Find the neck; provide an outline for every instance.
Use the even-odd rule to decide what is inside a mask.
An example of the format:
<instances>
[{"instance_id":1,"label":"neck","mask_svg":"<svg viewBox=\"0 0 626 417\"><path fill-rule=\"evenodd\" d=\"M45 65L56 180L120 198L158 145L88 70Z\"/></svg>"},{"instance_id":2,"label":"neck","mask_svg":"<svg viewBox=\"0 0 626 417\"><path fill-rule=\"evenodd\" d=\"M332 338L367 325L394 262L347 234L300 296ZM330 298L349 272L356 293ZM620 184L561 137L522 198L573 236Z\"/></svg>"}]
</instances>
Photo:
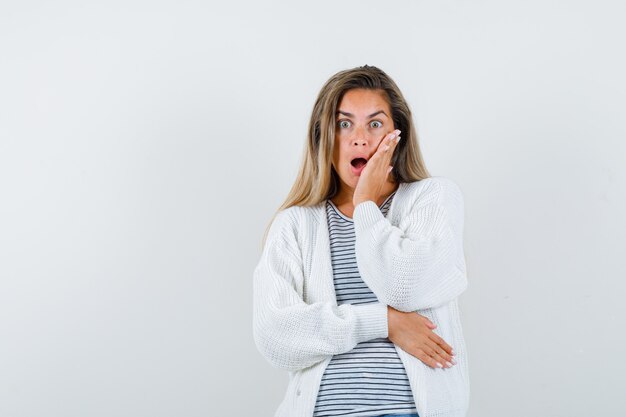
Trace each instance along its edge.
<instances>
[{"instance_id":1,"label":"neck","mask_svg":"<svg viewBox=\"0 0 626 417\"><path fill-rule=\"evenodd\" d=\"M341 206L353 210L354 208L353 200L354 192L354 188L348 186L342 183L338 192L331 200L337 207ZM385 186L381 195L375 203L379 206L395 191L399 188L399 183L389 181L385 183Z\"/></svg>"}]
</instances>

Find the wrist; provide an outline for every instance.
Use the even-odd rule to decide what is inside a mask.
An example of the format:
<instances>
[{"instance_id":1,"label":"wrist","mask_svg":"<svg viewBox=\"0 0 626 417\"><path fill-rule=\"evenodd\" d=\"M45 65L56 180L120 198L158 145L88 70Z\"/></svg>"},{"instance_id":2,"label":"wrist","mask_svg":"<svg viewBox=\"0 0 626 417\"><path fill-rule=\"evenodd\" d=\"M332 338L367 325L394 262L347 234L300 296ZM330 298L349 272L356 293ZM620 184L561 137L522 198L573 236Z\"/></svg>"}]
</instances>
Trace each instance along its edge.
<instances>
[{"instance_id":1,"label":"wrist","mask_svg":"<svg viewBox=\"0 0 626 417\"><path fill-rule=\"evenodd\" d=\"M360 196L355 198L354 197L353 204L356 209L356 207L357 205L363 202L367 201L371 201L376 202L376 198L375 197L367 196Z\"/></svg>"},{"instance_id":2,"label":"wrist","mask_svg":"<svg viewBox=\"0 0 626 417\"><path fill-rule=\"evenodd\" d=\"M387 306L387 320L388 334L388 338L391 340L394 336L393 327L395 315L394 317L394 309L389 306Z\"/></svg>"}]
</instances>

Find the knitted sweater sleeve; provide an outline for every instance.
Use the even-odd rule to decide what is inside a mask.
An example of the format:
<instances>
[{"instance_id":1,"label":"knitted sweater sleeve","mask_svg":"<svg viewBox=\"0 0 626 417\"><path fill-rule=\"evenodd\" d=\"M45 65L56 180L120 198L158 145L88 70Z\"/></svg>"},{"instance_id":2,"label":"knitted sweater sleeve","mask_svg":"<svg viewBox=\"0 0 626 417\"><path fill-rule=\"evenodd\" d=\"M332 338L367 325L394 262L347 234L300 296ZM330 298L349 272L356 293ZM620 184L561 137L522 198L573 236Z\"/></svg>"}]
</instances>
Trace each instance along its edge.
<instances>
[{"instance_id":1,"label":"knitted sweater sleeve","mask_svg":"<svg viewBox=\"0 0 626 417\"><path fill-rule=\"evenodd\" d=\"M422 181L428 181L408 212L401 219L397 228L389 222L373 201L362 202L356 207L353 215L355 227L356 241L355 248L358 267L364 281L382 303L404 312L436 307L452 300L461 294L467 287L466 268L463 250L464 205L462 192L456 183L444 177L434 177Z\"/></svg>"},{"instance_id":2,"label":"knitted sweater sleeve","mask_svg":"<svg viewBox=\"0 0 626 417\"><path fill-rule=\"evenodd\" d=\"M350 351L360 342L388 336L387 313L387 306L379 302L370 304L360 305L343 304L339 306L331 302L306 303L297 289L303 287L304 282L302 257L294 234L298 223L289 218L288 213L280 212L275 219L270 228L260 261L254 271L253 280L253 336L257 348L264 358L274 367L291 371L307 368L333 355Z\"/></svg>"}]
</instances>

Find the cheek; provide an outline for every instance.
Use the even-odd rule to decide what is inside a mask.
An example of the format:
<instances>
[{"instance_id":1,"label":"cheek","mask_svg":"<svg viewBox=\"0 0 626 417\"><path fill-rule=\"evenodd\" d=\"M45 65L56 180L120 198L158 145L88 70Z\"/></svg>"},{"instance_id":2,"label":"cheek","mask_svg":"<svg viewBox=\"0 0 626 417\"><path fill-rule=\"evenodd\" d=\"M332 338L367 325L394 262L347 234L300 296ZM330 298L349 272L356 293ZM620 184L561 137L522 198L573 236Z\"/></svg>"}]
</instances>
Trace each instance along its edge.
<instances>
[{"instance_id":1,"label":"cheek","mask_svg":"<svg viewBox=\"0 0 626 417\"><path fill-rule=\"evenodd\" d=\"M344 169L345 169L347 161L348 163L349 161L349 153L345 146L344 148L343 148L340 150L338 159Z\"/></svg>"},{"instance_id":2,"label":"cheek","mask_svg":"<svg viewBox=\"0 0 626 417\"><path fill-rule=\"evenodd\" d=\"M346 158L346 156L345 143L338 138L336 138L335 145L333 151L333 161L337 163L341 161Z\"/></svg>"}]
</instances>

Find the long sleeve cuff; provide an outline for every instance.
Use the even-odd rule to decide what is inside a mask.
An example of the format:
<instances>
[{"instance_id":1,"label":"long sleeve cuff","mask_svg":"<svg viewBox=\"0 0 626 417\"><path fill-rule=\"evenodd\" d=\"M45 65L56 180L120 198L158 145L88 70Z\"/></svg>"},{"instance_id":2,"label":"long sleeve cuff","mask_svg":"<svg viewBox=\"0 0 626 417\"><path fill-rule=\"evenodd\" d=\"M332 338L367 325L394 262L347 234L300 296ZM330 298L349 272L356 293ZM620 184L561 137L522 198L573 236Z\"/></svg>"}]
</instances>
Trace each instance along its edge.
<instances>
[{"instance_id":1,"label":"long sleeve cuff","mask_svg":"<svg viewBox=\"0 0 626 417\"><path fill-rule=\"evenodd\" d=\"M381 220L385 218L380 209L374 201L368 200L360 203L356 206L353 214L353 218L355 230L356 234L367 229L372 225Z\"/></svg>"},{"instance_id":2,"label":"long sleeve cuff","mask_svg":"<svg viewBox=\"0 0 626 417\"><path fill-rule=\"evenodd\" d=\"M388 337L388 329L387 306L380 302L358 305L353 306L357 314L356 335L359 342L367 341L377 338Z\"/></svg>"}]
</instances>

